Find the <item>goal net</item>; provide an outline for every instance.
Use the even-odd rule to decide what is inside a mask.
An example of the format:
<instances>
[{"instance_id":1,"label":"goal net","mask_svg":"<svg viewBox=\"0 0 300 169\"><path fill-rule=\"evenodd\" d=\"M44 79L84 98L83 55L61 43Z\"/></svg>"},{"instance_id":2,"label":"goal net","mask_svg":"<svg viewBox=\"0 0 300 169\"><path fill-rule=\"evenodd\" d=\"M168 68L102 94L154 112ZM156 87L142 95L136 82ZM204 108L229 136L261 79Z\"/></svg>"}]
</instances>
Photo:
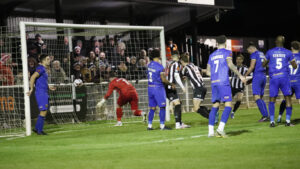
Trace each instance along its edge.
<instances>
[{"instance_id":1,"label":"goal net","mask_svg":"<svg viewBox=\"0 0 300 169\"><path fill-rule=\"evenodd\" d=\"M50 107L46 118L48 123L60 124L94 120L107 120L115 123L118 94L115 91L102 108L96 108L96 104L101 100L106 93L108 88L110 72L116 72L118 77L126 79L134 85L139 95L139 109L148 113L147 76L146 69L147 65L150 61L148 53L155 48L161 49L162 56L165 56L164 35L163 27L131 26L95 25L57 24L26 22L21 22L20 26L23 66L29 68L24 70L24 92L28 92L28 81L39 61L39 55L44 54L50 55L51 63L50 67L47 71L48 75L48 83L56 87L56 91L49 91L49 101ZM35 119L39 113L34 94L31 98L24 96L27 135L30 135L30 126L31 119ZM134 117L130 108L130 104L123 107L123 122L142 122L142 117ZM166 64L165 57L162 57L162 63ZM79 83L76 79L80 79L84 83Z\"/></svg>"}]
</instances>

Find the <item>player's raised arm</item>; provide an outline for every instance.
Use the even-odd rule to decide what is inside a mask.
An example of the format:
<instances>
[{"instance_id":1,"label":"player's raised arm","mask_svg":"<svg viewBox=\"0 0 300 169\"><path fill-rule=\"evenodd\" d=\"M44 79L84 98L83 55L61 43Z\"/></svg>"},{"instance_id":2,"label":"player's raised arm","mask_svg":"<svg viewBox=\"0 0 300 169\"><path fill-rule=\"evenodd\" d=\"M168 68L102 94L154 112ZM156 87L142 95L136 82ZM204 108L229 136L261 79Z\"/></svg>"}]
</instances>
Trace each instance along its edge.
<instances>
[{"instance_id":1,"label":"player's raised arm","mask_svg":"<svg viewBox=\"0 0 300 169\"><path fill-rule=\"evenodd\" d=\"M241 75L232 62L232 58L231 57L227 57L226 61L228 66L230 69L231 70L238 76L243 83L246 83L246 81L245 77Z\"/></svg>"},{"instance_id":2,"label":"player's raised arm","mask_svg":"<svg viewBox=\"0 0 300 169\"><path fill-rule=\"evenodd\" d=\"M39 77L39 73L37 72L36 72L31 76L30 81L30 89L27 93L28 96L30 96L33 90L34 86L34 84L37 78Z\"/></svg>"}]
</instances>

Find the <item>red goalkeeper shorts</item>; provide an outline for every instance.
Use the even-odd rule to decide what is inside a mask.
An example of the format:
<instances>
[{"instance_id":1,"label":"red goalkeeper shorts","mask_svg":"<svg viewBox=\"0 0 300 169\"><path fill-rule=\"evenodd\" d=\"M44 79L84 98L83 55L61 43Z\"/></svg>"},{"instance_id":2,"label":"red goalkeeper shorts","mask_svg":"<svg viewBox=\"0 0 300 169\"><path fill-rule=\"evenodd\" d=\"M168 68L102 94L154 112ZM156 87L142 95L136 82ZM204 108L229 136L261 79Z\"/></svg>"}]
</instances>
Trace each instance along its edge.
<instances>
[{"instance_id":1,"label":"red goalkeeper shorts","mask_svg":"<svg viewBox=\"0 0 300 169\"><path fill-rule=\"evenodd\" d=\"M120 95L118 99L117 104L122 107L124 105L128 103L130 103L131 107L131 110L138 110L138 95L136 91L128 91L126 94L122 95Z\"/></svg>"}]
</instances>

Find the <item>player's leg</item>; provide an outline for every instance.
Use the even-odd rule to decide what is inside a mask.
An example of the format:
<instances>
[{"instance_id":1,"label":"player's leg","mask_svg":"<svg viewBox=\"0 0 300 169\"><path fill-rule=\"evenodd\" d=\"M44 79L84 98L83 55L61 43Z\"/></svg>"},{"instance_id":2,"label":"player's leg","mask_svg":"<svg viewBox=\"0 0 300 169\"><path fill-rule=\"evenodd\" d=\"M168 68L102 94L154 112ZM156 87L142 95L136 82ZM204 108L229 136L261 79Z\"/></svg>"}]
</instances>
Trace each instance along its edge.
<instances>
[{"instance_id":1,"label":"player's leg","mask_svg":"<svg viewBox=\"0 0 300 169\"><path fill-rule=\"evenodd\" d=\"M280 105L279 114L277 119L277 123L281 123L281 118L286 108L286 100L282 100L281 104Z\"/></svg>"},{"instance_id":2,"label":"player's leg","mask_svg":"<svg viewBox=\"0 0 300 169\"><path fill-rule=\"evenodd\" d=\"M153 90L155 89L151 88L148 88L148 95L149 105L150 109L148 115L148 125L147 130L153 130L152 125L152 123L154 116L157 104L157 103L154 96L156 95L153 94Z\"/></svg>"},{"instance_id":3,"label":"player's leg","mask_svg":"<svg viewBox=\"0 0 300 169\"><path fill-rule=\"evenodd\" d=\"M208 137L210 137L214 136L214 128L216 113L218 112L221 99L220 94L218 90L217 86L211 86L212 90L212 100L211 98L212 104L213 102L212 108L209 115L209 119L208 132Z\"/></svg>"},{"instance_id":4,"label":"player's leg","mask_svg":"<svg viewBox=\"0 0 300 169\"><path fill-rule=\"evenodd\" d=\"M286 126L290 126L290 122L292 113L292 103L291 98L292 92L291 85L289 80L281 80L280 83L280 88L282 92L285 97L286 103Z\"/></svg>"},{"instance_id":5,"label":"player's leg","mask_svg":"<svg viewBox=\"0 0 300 169\"><path fill-rule=\"evenodd\" d=\"M221 94L221 101L224 102L225 102L225 107L223 111L219 125L217 130L217 134L222 137L225 137L224 127L227 122L232 109L231 105L232 99L231 92L231 88L228 84L228 86L220 86L219 90Z\"/></svg>"},{"instance_id":6,"label":"player's leg","mask_svg":"<svg viewBox=\"0 0 300 169\"><path fill-rule=\"evenodd\" d=\"M165 106L166 108L166 95L165 88L163 87L159 88L158 89L155 93L155 98L158 105L160 109L159 115L160 117L160 129L162 130L166 130L171 129L166 127L165 126L165 119L166 111Z\"/></svg>"},{"instance_id":7,"label":"player's leg","mask_svg":"<svg viewBox=\"0 0 300 169\"><path fill-rule=\"evenodd\" d=\"M130 98L131 100L130 101L131 109L132 113L136 116L143 116L143 121L146 122L146 118L147 114L141 110L138 109L138 101L139 101L137 92L135 91L131 93Z\"/></svg>"},{"instance_id":8,"label":"player's leg","mask_svg":"<svg viewBox=\"0 0 300 169\"><path fill-rule=\"evenodd\" d=\"M166 88L166 95L170 102L170 108L172 105L174 111L175 123L175 128L177 129L181 129L182 127L182 116L181 103L179 99L179 97L176 90ZM186 127L188 127L187 125Z\"/></svg>"},{"instance_id":9,"label":"player's leg","mask_svg":"<svg viewBox=\"0 0 300 169\"><path fill-rule=\"evenodd\" d=\"M123 111L122 106L128 103L128 100L126 96L124 96L120 95L117 101L117 107L116 111L117 117L117 122L115 126L122 126L122 122L121 120L123 115Z\"/></svg>"},{"instance_id":10,"label":"player's leg","mask_svg":"<svg viewBox=\"0 0 300 169\"><path fill-rule=\"evenodd\" d=\"M44 123L45 119L49 105L49 96L45 93L43 94L37 94L35 95L39 110L40 110L40 114L39 115L36 123L35 128L33 131L37 133L39 135L45 135L47 134L43 131Z\"/></svg>"},{"instance_id":11,"label":"player's leg","mask_svg":"<svg viewBox=\"0 0 300 169\"><path fill-rule=\"evenodd\" d=\"M239 90L239 91L236 92L236 100L233 110L231 114L231 118L234 119L234 115L237 110L239 107L242 101L242 100L244 93L243 92Z\"/></svg>"},{"instance_id":12,"label":"player's leg","mask_svg":"<svg viewBox=\"0 0 300 169\"><path fill-rule=\"evenodd\" d=\"M204 87L197 87L196 89L195 87L194 94L193 102L194 106L194 111L195 111L201 115L202 116L208 119L209 117L209 112L208 112L206 107L201 106L201 104L204 99L206 95L207 89Z\"/></svg>"},{"instance_id":13,"label":"player's leg","mask_svg":"<svg viewBox=\"0 0 300 169\"><path fill-rule=\"evenodd\" d=\"M268 120L268 114L267 107L262 97L264 94L264 90L266 83L266 78L264 77L260 77L262 78L253 78L252 84L252 88L254 99L257 105L262 116L262 117L259 121L259 122L263 122Z\"/></svg>"},{"instance_id":14,"label":"player's leg","mask_svg":"<svg viewBox=\"0 0 300 169\"><path fill-rule=\"evenodd\" d=\"M285 96L286 104L286 126L290 126L291 124L292 107L292 105L291 96Z\"/></svg>"},{"instance_id":15,"label":"player's leg","mask_svg":"<svg viewBox=\"0 0 300 169\"><path fill-rule=\"evenodd\" d=\"M177 99L172 101L171 100L170 105L173 105L174 107L175 125L175 128L178 129L179 129L181 128L182 120L181 104L179 99Z\"/></svg>"}]
</instances>

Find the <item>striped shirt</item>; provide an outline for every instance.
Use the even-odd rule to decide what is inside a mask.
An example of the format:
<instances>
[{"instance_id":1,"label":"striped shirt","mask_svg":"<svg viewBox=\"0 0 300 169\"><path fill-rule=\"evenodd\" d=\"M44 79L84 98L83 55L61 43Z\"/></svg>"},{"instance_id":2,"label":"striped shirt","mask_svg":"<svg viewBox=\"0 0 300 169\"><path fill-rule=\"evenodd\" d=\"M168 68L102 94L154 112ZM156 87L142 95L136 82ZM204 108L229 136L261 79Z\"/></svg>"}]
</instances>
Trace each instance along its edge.
<instances>
[{"instance_id":1,"label":"striped shirt","mask_svg":"<svg viewBox=\"0 0 300 169\"><path fill-rule=\"evenodd\" d=\"M179 73L181 69L181 64L177 61L173 61L168 65L167 74L167 80L171 83L175 83L176 81L175 77L175 73Z\"/></svg>"},{"instance_id":2,"label":"striped shirt","mask_svg":"<svg viewBox=\"0 0 300 169\"><path fill-rule=\"evenodd\" d=\"M244 90L244 85L243 83L235 73L231 71L231 87L237 89ZM243 65L244 66L238 67L236 67L240 74L243 75L247 72L248 68L247 67Z\"/></svg>"},{"instance_id":3,"label":"striped shirt","mask_svg":"<svg viewBox=\"0 0 300 169\"><path fill-rule=\"evenodd\" d=\"M187 76L189 78L191 85L193 88L194 90L197 87L203 87L204 85L203 79L201 73L201 68L198 68L200 67L194 65L193 63L190 63L188 64L184 67L182 72L183 76Z\"/></svg>"}]
</instances>

